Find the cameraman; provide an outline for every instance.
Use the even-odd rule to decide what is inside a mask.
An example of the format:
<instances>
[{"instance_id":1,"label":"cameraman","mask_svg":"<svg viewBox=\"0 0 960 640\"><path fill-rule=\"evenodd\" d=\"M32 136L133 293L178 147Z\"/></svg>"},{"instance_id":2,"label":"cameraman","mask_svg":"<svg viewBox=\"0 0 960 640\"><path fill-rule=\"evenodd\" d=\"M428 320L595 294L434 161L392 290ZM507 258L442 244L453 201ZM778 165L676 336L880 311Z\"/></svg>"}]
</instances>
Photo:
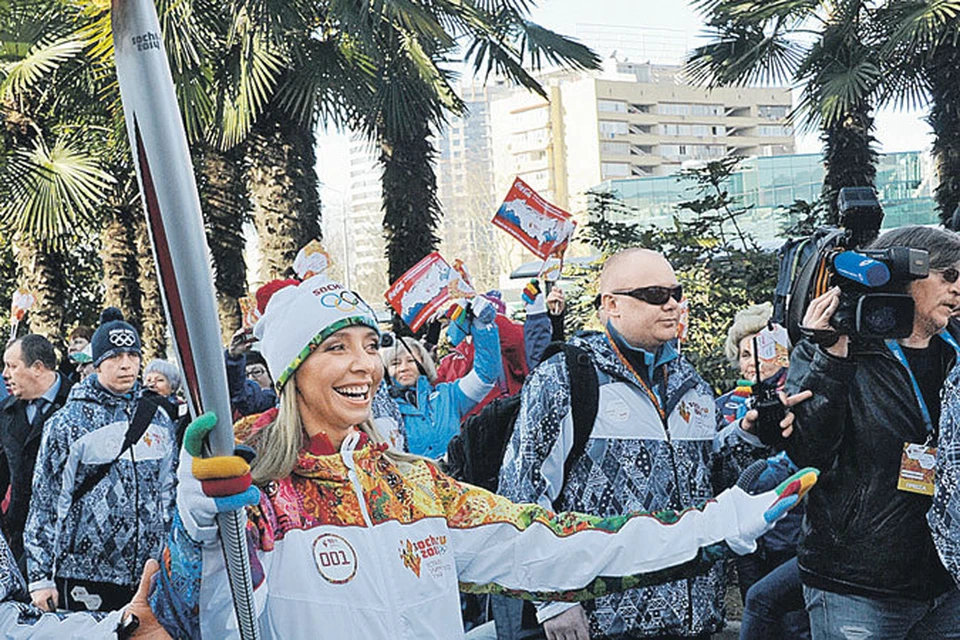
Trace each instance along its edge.
<instances>
[{"instance_id":1,"label":"cameraman","mask_svg":"<svg viewBox=\"0 0 960 640\"><path fill-rule=\"evenodd\" d=\"M823 470L817 492L810 494L798 554L799 564L814 640L855 637L884 639L960 637L960 594L938 557L924 516L932 503L929 495L897 489L907 443L936 447L941 387L957 356L958 342L947 322L960 303L960 235L939 229L914 226L889 231L871 245L871 250L900 246L929 251L930 276L904 285L915 305L912 333L905 339L883 341L840 335L834 344L820 347L809 339L801 340L792 354L786 391L813 390L813 398L794 407L796 422L785 449L799 466L813 465ZM830 319L840 303L840 288L834 288L811 302L803 320L804 328L831 332Z\"/></svg>"}]
</instances>

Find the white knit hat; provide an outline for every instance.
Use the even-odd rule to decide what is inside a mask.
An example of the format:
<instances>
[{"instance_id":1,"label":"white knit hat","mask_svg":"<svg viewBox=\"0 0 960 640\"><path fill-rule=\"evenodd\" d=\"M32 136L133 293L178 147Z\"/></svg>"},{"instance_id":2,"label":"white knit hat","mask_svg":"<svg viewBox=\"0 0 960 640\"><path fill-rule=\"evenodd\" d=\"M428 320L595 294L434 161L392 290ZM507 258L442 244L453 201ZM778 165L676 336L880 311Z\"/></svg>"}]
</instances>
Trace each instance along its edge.
<instances>
[{"instance_id":1,"label":"white knit hat","mask_svg":"<svg viewBox=\"0 0 960 640\"><path fill-rule=\"evenodd\" d=\"M357 295L321 274L308 279L295 286L288 286L273 293L261 318L254 327L254 335L260 340L260 350L266 361L279 391L300 365L312 352L314 348L335 332L345 327L356 325L368 326L380 333L373 309Z\"/></svg>"}]
</instances>

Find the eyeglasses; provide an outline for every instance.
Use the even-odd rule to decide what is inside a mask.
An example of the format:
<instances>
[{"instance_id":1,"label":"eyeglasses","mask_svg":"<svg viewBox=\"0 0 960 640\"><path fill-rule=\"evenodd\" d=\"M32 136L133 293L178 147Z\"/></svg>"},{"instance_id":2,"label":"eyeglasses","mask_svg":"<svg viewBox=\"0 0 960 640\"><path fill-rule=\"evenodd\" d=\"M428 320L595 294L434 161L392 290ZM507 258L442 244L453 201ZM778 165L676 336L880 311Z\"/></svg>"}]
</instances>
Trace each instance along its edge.
<instances>
[{"instance_id":1,"label":"eyeglasses","mask_svg":"<svg viewBox=\"0 0 960 640\"><path fill-rule=\"evenodd\" d=\"M666 304L671 297L678 302L683 298L683 289L681 284L674 287L651 286L647 287L641 287L628 291L610 292L611 295L625 295L652 305L661 305Z\"/></svg>"},{"instance_id":2,"label":"eyeglasses","mask_svg":"<svg viewBox=\"0 0 960 640\"><path fill-rule=\"evenodd\" d=\"M253 377L266 375L267 373L266 369L261 366L256 366L254 367L247 368L246 373L248 377Z\"/></svg>"},{"instance_id":3,"label":"eyeglasses","mask_svg":"<svg viewBox=\"0 0 960 640\"><path fill-rule=\"evenodd\" d=\"M939 270L934 270L940 273L943 280L947 282L952 284L957 282L958 278L960 278L960 271L956 268L952 267L947 269Z\"/></svg>"}]
</instances>

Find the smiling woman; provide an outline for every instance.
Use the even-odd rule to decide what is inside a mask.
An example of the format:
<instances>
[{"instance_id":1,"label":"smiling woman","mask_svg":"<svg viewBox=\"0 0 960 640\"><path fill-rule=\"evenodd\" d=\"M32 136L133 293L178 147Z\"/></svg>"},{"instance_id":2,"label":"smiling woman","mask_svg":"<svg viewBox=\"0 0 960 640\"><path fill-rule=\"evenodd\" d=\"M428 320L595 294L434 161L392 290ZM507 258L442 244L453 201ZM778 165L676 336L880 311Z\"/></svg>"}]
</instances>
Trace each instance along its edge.
<instances>
[{"instance_id":1,"label":"smiling woman","mask_svg":"<svg viewBox=\"0 0 960 640\"><path fill-rule=\"evenodd\" d=\"M718 551L710 545L724 539L736 548L745 550L795 498L775 493L751 497L736 488L698 509L602 519L573 513L556 515L536 505L521 505L447 477L430 461L389 448L370 422L370 406L384 369L378 357L379 335L372 310L340 286L320 276L274 293L255 331L270 369L279 373L280 408L237 424L237 435L258 454L249 467L250 449L231 457L199 459L204 439L216 417L203 416L188 427L179 469L178 509L150 606L173 637L222 637L232 623L232 606L214 521L216 513L247 506L251 561L261 631L266 638L403 638L463 638L459 591L496 592L528 597L582 599L700 569ZM793 484L793 492L811 485L814 475Z\"/></svg>"}]
</instances>

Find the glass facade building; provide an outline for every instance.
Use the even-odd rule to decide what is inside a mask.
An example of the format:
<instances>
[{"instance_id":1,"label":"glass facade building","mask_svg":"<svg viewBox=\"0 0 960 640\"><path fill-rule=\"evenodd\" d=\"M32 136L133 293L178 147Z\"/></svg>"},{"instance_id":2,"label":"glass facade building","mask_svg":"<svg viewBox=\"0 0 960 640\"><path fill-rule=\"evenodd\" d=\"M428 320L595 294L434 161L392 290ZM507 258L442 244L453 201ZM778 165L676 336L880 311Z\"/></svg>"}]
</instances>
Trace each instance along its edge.
<instances>
[{"instance_id":1,"label":"glass facade building","mask_svg":"<svg viewBox=\"0 0 960 640\"><path fill-rule=\"evenodd\" d=\"M817 153L746 158L737 172L732 175L726 188L739 205L752 208L739 221L743 227L763 243L773 242L785 217L781 211L799 199L813 203L819 198L823 177L822 155ZM935 184L931 159L921 152L901 152L881 155L878 162L876 185L879 200L884 210L883 228L893 228L909 224L932 224L938 222L933 195ZM607 180L597 188L615 193L635 212L631 221L643 224L670 225L678 210L678 203L698 198L694 181L676 176L663 176Z\"/></svg>"}]
</instances>

